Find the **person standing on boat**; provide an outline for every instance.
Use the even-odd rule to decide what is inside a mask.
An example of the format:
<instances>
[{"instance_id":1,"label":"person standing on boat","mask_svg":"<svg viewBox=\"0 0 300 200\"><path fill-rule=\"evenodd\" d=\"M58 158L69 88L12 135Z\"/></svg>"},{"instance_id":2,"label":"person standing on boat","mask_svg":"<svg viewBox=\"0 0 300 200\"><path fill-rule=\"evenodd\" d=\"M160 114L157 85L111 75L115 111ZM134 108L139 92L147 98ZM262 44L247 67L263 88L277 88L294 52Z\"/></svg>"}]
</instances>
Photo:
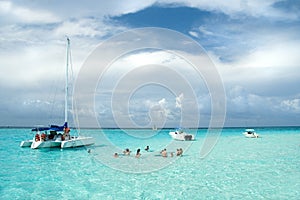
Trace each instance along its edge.
<instances>
[{"instance_id":1,"label":"person standing on boat","mask_svg":"<svg viewBox=\"0 0 300 200\"><path fill-rule=\"evenodd\" d=\"M65 126L64 131L63 138L66 140L70 140L70 128L66 127Z\"/></svg>"},{"instance_id":2,"label":"person standing on boat","mask_svg":"<svg viewBox=\"0 0 300 200\"><path fill-rule=\"evenodd\" d=\"M46 141L46 135L47 134L43 133L41 135L41 141Z\"/></svg>"}]
</instances>

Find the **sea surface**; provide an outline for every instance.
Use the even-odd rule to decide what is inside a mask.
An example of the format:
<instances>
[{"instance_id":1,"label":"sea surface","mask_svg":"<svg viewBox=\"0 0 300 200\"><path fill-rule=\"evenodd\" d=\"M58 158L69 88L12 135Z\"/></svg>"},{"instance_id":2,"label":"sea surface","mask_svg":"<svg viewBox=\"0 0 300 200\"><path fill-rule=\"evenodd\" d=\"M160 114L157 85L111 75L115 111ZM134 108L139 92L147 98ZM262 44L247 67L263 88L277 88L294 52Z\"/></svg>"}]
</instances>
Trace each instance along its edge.
<instances>
[{"instance_id":1,"label":"sea surface","mask_svg":"<svg viewBox=\"0 0 300 200\"><path fill-rule=\"evenodd\" d=\"M8 200L13 199L77 199L81 200L90 199L131 199L192 199L300 199L300 127L284 127L262 128L256 127L256 132L262 137L258 138L245 138L242 134L244 128L224 128L211 152L204 158L200 158L200 150L206 138L206 129L197 129L196 141L174 142L167 133L171 130L164 129L154 132L150 130L130 130L110 129L100 130L94 129L80 130L81 134L93 136L97 141L93 146L70 149L32 149L19 147L20 141L34 137L29 129L22 129L4 128L0 129L0 199ZM171 152L176 152L176 148L183 148L183 156L179 157L175 155L171 158ZM163 159L158 152L167 147L168 157ZM128 147L132 152L130 156L123 156L122 151ZM140 147L142 156L135 159L135 152ZM150 152L145 152L144 147L150 145ZM112 157L115 152L119 154L118 158Z\"/></svg>"}]
</instances>

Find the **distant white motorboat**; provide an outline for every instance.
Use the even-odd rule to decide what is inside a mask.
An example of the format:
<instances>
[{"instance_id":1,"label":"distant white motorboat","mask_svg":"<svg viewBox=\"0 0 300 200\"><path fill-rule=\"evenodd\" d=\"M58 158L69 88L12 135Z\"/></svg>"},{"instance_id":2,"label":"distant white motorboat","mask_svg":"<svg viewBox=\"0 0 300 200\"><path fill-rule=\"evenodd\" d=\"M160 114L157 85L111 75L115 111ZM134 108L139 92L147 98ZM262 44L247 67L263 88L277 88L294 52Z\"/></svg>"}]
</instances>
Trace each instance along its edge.
<instances>
[{"instance_id":1,"label":"distant white motorboat","mask_svg":"<svg viewBox=\"0 0 300 200\"><path fill-rule=\"evenodd\" d=\"M157 128L155 124L152 128L152 130L157 131Z\"/></svg>"},{"instance_id":2,"label":"distant white motorboat","mask_svg":"<svg viewBox=\"0 0 300 200\"><path fill-rule=\"evenodd\" d=\"M169 132L169 134L173 139L177 140L186 141L190 141L195 140L195 136L192 134L187 133L181 129L177 129L177 130Z\"/></svg>"},{"instance_id":3,"label":"distant white motorboat","mask_svg":"<svg viewBox=\"0 0 300 200\"><path fill-rule=\"evenodd\" d=\"M245 129L245 131L243 133L244 136L248 138L258 138L259 136L255 131L254 129Z\"/></svg>"},{"instance_id":4,"label":"distant white motorboat","mask_svg":"<svg viewBox=\"0 0 300 200\"><path fill-rule=\"evenodd\" d=\"M31 147L32 149L45 148L51 148L55 147L60 148L66 148L86 146L94 144L94 140L92 137L76 136L70 136L70 129L67 122L68 118L68 68L70 56L70 41L67 37L67 57L66 72L65 95L65 122L63 126L52 125L45 127L38 127L31 130L35 133L32 140L26 140L21 142L20 147Z\"/></svg>"}]
</instances>

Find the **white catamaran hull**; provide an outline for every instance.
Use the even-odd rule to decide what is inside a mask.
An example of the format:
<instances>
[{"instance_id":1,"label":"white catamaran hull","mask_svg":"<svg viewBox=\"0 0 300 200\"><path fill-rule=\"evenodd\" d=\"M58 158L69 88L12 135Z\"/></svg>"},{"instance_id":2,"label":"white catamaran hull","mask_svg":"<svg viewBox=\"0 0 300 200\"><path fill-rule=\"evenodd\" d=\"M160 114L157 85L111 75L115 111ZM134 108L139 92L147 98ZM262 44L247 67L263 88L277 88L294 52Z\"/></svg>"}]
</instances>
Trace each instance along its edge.
<instances>
[{"instance_id":1,"label":"white catamaran hull","mask_svg":"<svg viewBox=\"0 0 300 200\"><path fill-rule=\"evenodd\" d=\"M33 149L46 148L63 148L61 149L67 148L71 148L85 146L93 145L95 143L93 138L91 137L86 137L78 136L80 137L73 138L69 140L63 140L65 141L58 140L52 141L35 141L31 143L31 145L28 145L29 143L21 147L29 147L29 146Z\"/></svg>"},{"instance_id":2,"label":"white catamaran hull","mask_svg":"<svg viewBox=\"0 0 300 200\"><path fill-rule=\"evenodd\" d=\"M83 146L88 146L94 144L94 139L91 137L85 137L79 136L79 137L64 141L61 142L61 147L62 149L67 148L71 148Z\"/></svg>"},{"instance_id":3,"label":"white catamaran hull","mask_svg":"<svg viewBox=\"0 0 300 200\"><path fill-rule=\"evenodd\" d=\"M27 141L22 141L20 145L20 147L31 147L31 146L33 142L33 140L25 140Z\"/></svg>"},{"instance_id":4,"label":"white catamaran hull","mask_svg":"<svg viewBox=\"0 0 300 200\"><path fill-rule=\"evenodd\" d=\"M31 146L32 149L45 148L49 148L60 147L61 145L61 141L34 141Z\"/></svg>"}]
</instances>

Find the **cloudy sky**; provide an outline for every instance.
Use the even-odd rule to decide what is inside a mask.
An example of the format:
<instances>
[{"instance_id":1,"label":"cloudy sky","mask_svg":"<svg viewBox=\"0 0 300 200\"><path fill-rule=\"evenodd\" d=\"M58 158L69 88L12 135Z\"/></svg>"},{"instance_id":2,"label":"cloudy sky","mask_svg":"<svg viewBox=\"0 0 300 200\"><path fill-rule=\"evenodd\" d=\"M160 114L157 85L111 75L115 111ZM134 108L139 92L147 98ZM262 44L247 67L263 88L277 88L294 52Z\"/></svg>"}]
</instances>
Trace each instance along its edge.
<instances>
[{"instance_id":1,"label":"cloudy sky","mask_svg":"<svg viewBox=\"0 0 300 200\"><path fill-rule=\"evenodd\" d=\"M82 3L70 0L62 1L7 1L0 1L0 89L1 93L0 106L0 126L30 126L63 122L64 73L66 52L66 35L71 38L72 58L72 76L78 78L84 65L99 45L113 37L136 28L159 27L178 32L190 38L203 47L204 51L216 68L222 81L226 97L226 107L225 126L269 126L300 125L300 2L290 0L232 0L228 1L218 0L156 0L135 1L131 0L115 1L89 1ZM122 121L124 116L129 116L133 122L144 128L164 121L166 126L178 126L183 117L187 120L199 114L200 126L208 126L212 111L212 93L205 77L196 75L191 67L181 58L165 50L145 49L123 55L112 62L96 88L92 88L96 100L87 109L83 106L78 109L78 113L82 118L84 125L89 126L89 117L94 116L101 122L101 126L111 127L116 125L115 117ZM163 68L175 73L163 76L171 83L171 76L188 80L192 93L185 94L186 89L178 87L178 93L155 80L153 84L144 85L140 82L140 87L130 94L127 110L123 108L116 98L122 100L122 91L127 89L118 86L127 74L131 81L145 78L145 70L134 77L132 69L154 65L145 69L156 70L157 73L164 74ZM196 56L195 52L186 51ZM150 40L155 36L149 35Z\"/></svg>"}]
</instances>

